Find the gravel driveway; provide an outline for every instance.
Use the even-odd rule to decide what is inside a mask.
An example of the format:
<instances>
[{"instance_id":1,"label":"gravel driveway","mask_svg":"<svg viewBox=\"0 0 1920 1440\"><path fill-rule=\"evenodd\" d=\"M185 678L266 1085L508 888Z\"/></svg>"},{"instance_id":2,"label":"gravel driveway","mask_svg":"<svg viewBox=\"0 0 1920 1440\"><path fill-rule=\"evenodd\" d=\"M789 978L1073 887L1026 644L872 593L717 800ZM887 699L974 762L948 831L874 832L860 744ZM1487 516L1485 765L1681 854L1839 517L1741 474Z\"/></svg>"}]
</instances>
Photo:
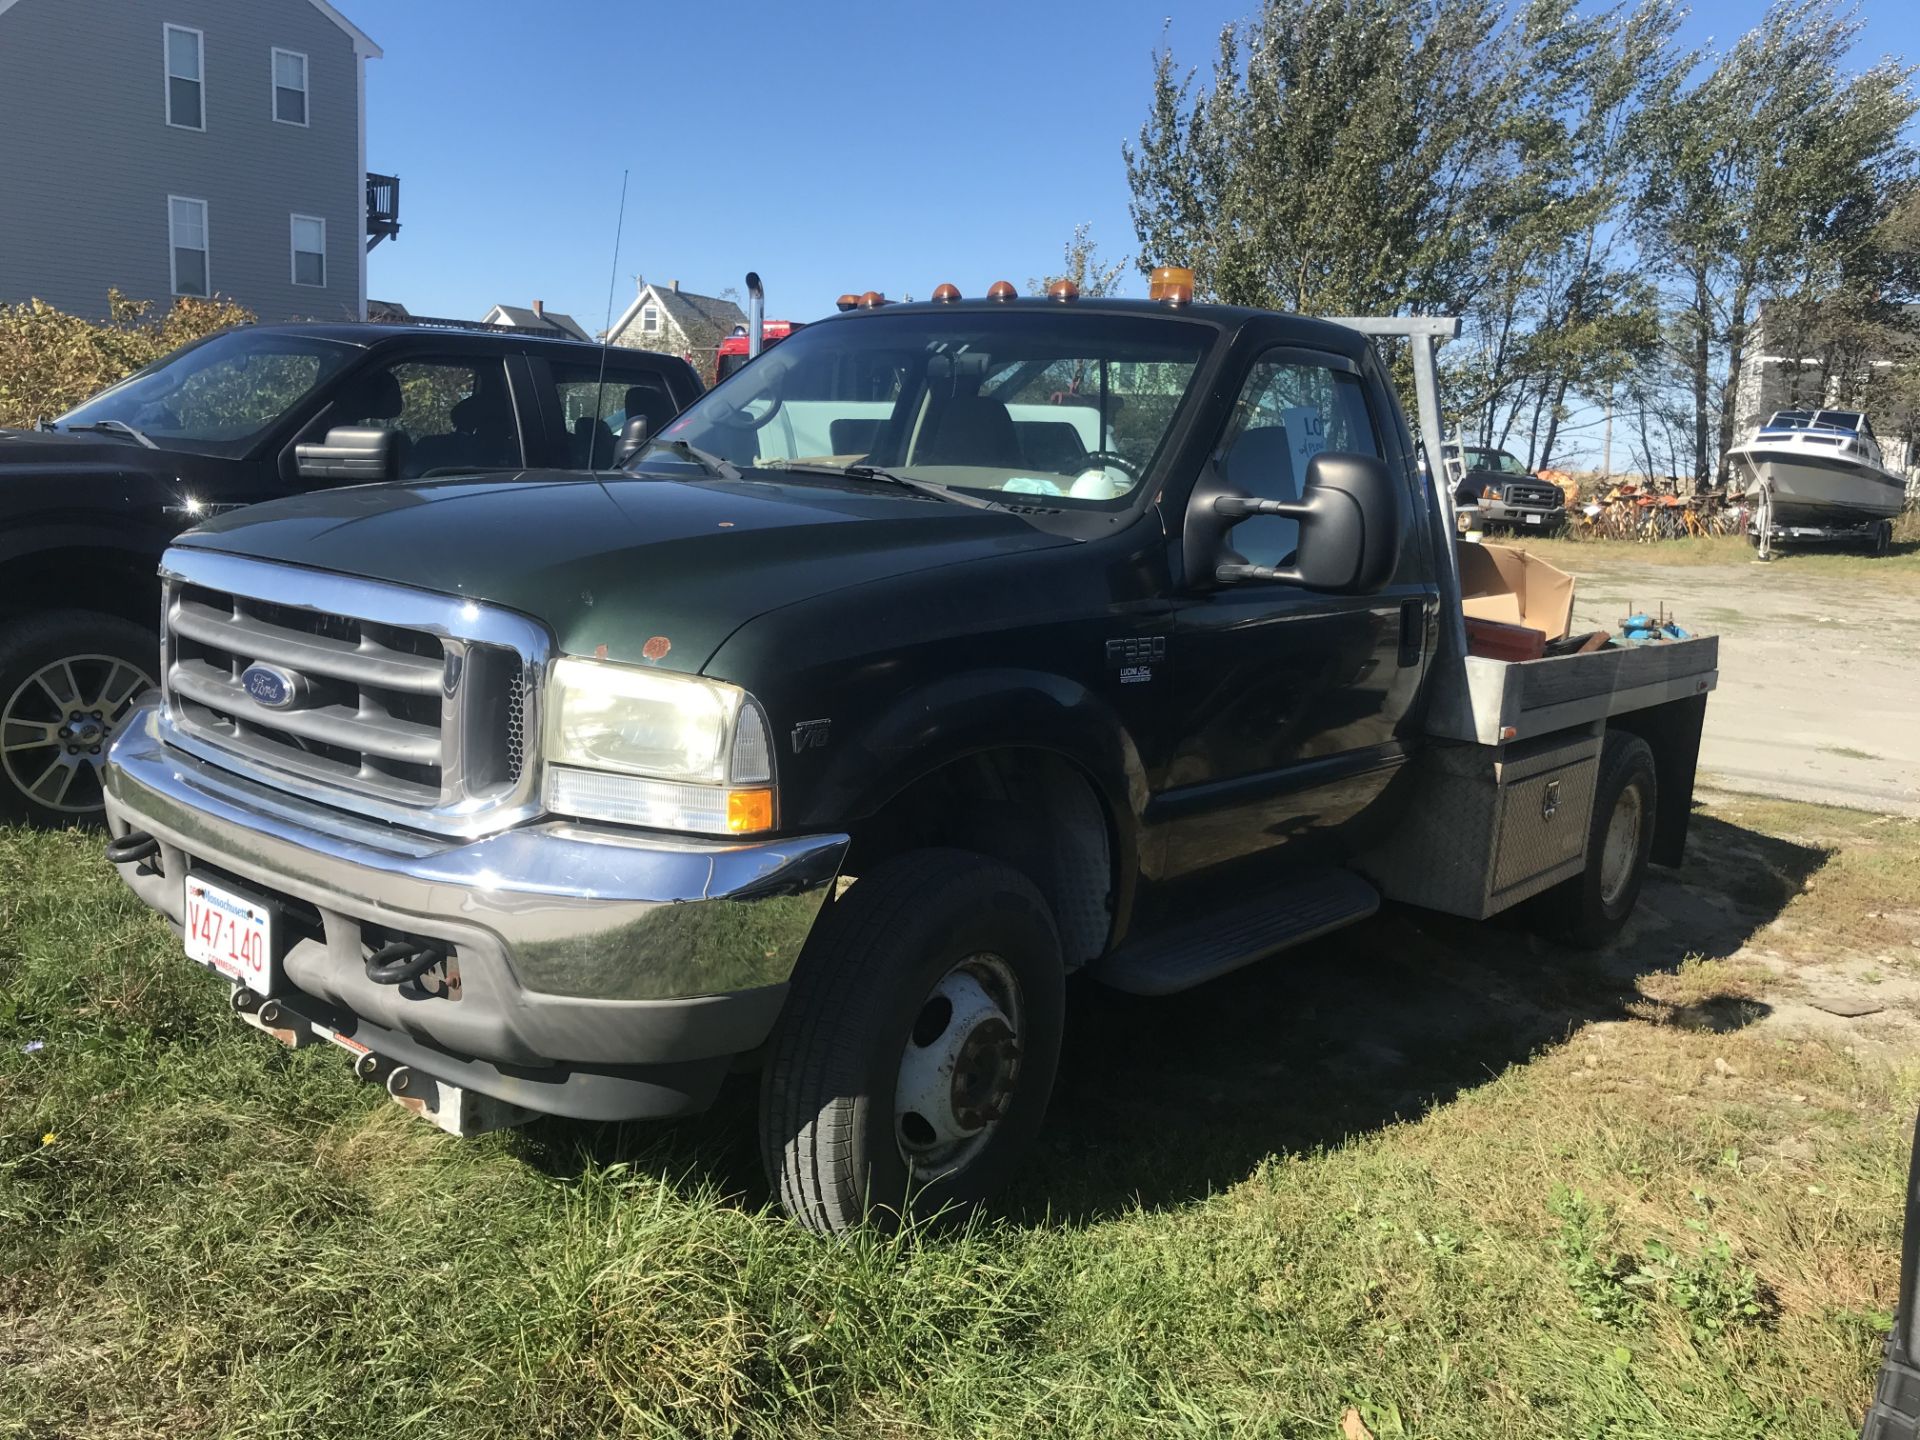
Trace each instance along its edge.
<instances>
[{"instance_id":1,"label":"gravel driveway","mask_svg":"<svg viewBox=\"0 0 1920 1440\"><path fill-rule=\"evenodd\" d=\"M1617 629L1621 616L1665 604L1686 629L1721 635L1719 690L1709 704L1700 767L1704 786L1920 816L1920 586L1899 557L1877 578L1869 562L1846 573L1797 566L1793 556L1775 562L1678 565L1648 563L1648 548L1582 546L1572 555L1559 546L1546 557L1577 575L1576 622L1579 627Z\"/></svg>"}]
</instances>

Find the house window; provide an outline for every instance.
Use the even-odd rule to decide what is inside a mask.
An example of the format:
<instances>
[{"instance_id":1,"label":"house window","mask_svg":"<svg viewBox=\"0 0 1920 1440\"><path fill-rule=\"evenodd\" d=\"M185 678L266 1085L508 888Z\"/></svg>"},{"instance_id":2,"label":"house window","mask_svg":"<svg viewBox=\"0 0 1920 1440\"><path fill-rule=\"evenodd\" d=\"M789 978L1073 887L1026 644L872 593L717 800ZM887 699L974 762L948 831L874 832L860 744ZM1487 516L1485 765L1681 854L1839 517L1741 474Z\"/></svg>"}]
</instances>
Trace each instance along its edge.
<instances>
[{"instance_id":1,"label":"house window","mask_svg":"<svg viewBox=\"0 0 1920 1440\"><path fill-rule=\"evenodd\" d=\"M205 200L173 196L168 196L168 206L172 291L176 295L206 297L210 295L207 208Z\"/></svg>"},{"instance_id":2,"label":"house window","mask_svg":"<svg viewBox=\"0 0 1920 1440\"><path fill-rule=\"evenodd\" d=\"M641 316L641 328L643 333L650 334L658 334L661 328L660 321L660 310L655 306L650 305L643 308Z\"/></svg>"},{"instance_id":3,"label":"house window","mask_svg":"<svg viewBox=\"0 0 1920 1440\"><path fill-rule=\"evenodd\" d=\"M273 118L278 122L304 126L308 125L308 60L306 54L275 48L272 52Z\"/></svg>"},{"instance_id":4,"label":"house window","mask_svg":"<svg viewBox=\"0 0 1920 1440\"><path fill-rule=\"evenodd\" d=\"M203 86L204 72L203 59L204 39L201 30L170 24L163 26L166 85L166 121L172 126L204 131Z\"/></svg>"},{"instance_id":5,"label":"house window","mask_svg":"<svg viewBox=\"0 0 1920 1440\"><path fill-rule=\"evenodd\" d=\"M294 214L291 218L292 280L294 284L321 287L325 285L325 251L326 227L324 218Z\"/></svg>"}]
</instances>

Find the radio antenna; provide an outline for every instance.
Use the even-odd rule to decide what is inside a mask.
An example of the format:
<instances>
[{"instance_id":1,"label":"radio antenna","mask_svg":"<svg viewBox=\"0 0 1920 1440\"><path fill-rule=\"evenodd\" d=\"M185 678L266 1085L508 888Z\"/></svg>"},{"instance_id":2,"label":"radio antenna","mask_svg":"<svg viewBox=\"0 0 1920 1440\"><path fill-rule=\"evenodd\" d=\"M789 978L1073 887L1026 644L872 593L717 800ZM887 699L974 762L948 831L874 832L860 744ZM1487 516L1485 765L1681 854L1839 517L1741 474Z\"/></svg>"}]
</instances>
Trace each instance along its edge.
<instances>
[{"instance_id":1,"label":"radio antenna","mask_svg":"<svg viewBox=\"0 0 1920 1440\"><path fill-rule=\"evenodd\" d=\"M602 420L604 393L604 378L608 351L611 341L611 322L624 222L625 201L628 185L629 170L623 169L615 242L610 270L608 294L602 340L599 369L595 391L594 426L590 433L588 467L590 471L596 469L595 454L600 433L607 428Z\"/></svg>"}]
</instances>

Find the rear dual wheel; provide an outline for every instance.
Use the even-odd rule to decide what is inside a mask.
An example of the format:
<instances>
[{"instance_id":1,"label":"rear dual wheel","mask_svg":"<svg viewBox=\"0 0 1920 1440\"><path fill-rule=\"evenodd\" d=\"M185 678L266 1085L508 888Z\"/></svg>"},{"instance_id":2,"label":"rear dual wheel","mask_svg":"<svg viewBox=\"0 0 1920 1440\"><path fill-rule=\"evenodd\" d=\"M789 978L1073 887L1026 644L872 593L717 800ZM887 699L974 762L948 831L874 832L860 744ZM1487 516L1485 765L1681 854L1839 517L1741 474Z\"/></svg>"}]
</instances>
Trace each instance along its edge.
<instances>
[{"instance_id":1,"label":"rear dual wheel","mask_svg":"<svg viewBox=\"0 0 1920 1440\"><path fill-rule=\"evenodd\" d=\"M1658 795L1655 755L1645 740L1626 731L1608 731L1599 760L1584 872L1527 902L1537 927L1579 948L1597 949L1612 941L1624 927L1637 902L1650 859Z\"/></svg>"},{"instance_id":2,"label":"rear dual wheel","mask_svg":"<svg viewBox=\"0 0 1920 1440\"><path fill-rule=\"evenodd\" d=\"M760 1130L764 1163L783 1205L803 1226L837 1234L871 1217L888 1226L904 1219L964 1214L1011 1177L1021 1152L1039 1130L1058 1062L1064 1011L1063 966L1054 921L1036 888L1016 871L975 852L936 848L888 860L857 880L823 917L797 970L761 1086Z\"/></svg>"}]
</instances>

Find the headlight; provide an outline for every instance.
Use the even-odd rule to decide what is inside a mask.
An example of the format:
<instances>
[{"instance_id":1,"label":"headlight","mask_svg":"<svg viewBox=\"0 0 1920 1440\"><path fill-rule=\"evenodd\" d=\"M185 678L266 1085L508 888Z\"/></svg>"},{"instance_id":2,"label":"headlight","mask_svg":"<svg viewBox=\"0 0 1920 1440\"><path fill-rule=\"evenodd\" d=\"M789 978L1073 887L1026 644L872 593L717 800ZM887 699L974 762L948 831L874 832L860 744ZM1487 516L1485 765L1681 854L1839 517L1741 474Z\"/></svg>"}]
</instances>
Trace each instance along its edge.
<instances>
[{"instance_id":1,"label":"headlight","mask_svg":"<svg viewBox=\"0 0 1920 1440\"><path fill-rule=\"evenodd\" d=\"M1499 485L1486 484L1482 486L1481 495L1482 499L1496 500L1500 498L1501 491Z\"/></svg>"},{"instance_id":2,"label":"headlight","mask_svg":"<svg viewBox=\"0 0 1920 1440\"><path fill-rule=\"evenodd\" d=\"M559 813L649 827L719 834L742 834L768 830L775 824L771 747L766 721L758 705L740 688L700 678L598 661L563 657L554 664L547 703L544 742L546 805Z\"/></svg>"}]
</instances>

